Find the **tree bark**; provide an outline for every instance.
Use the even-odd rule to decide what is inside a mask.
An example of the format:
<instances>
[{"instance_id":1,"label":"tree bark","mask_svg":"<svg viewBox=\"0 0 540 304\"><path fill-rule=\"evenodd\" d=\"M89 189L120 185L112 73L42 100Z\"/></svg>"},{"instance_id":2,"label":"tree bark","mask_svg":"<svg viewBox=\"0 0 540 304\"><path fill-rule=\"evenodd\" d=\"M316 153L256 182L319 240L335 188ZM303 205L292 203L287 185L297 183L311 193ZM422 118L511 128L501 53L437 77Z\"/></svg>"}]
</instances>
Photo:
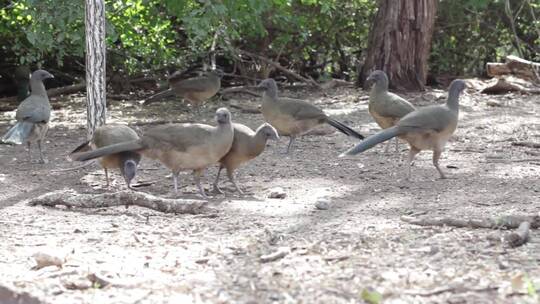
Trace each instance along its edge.
<instances>
[{"instance_id":1,"label":"tree bark","mask_svg":"<svg viewBox=\"0 0 540 304\"><path fill-rule=\"evenodd\" d=\"M373 70L379 69L386 72L390 80L391 88L410 90L423 90L426 82L428 67L428 61L437 8L437 0L380 0L378 11L375 17L369 39L367 56L359 76L360 83L364 84L365 80Z\"/></svg>"},{"instance_id":2,"label":"tree bark","mask_svg":"<svg viewBox=\"0 0 540 304\"><path fill-rule=\"evenodd\" d=\"M88 137L90 139L96 128L105 123L106 117L106 77L105 72L106 68L105 41L105 7L104 0L86 0L85 24L86 32L86 71L87 93L87 127Z\"/></svg>"}]
</instances>

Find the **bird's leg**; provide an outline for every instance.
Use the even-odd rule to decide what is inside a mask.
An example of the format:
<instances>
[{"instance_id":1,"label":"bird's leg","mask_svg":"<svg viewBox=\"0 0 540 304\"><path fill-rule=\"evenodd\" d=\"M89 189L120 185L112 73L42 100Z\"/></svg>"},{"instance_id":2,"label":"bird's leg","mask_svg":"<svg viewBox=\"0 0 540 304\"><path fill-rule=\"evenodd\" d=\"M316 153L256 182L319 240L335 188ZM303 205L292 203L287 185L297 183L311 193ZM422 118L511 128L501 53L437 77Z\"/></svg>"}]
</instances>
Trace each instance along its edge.
<instances>
[{"instance_id":1,"label":"bird's leg","mask_svg":"<svg viewBox=\"0 0 540 304\"><path fill-rule=\"evenodd\" d=\"M295 140L295 136L292 136L291 134L290 139L290 140L288 144L287 148L285 152L285 154L289 154L291 147L292 147Z\"/></svg>"},{"instance_id":2,"label":"bird's leg","mask_svg":"<svg viewBox=\"0 0 540 304\"><path fill-rule=\"evenodd\" d=\"M42 141L41 139L37 141L38 148L40 157L40 159L39 163L44 164L46 163L46 159L45 161L42 150Z\"/></svg>"},{"instance_id":3,"label":"bird's leg","mask_svg":"<svg viewBox=\"0 0 540 304\"><path fill-rule=\"evenodd\" d=\"M399 152L399 141L398 137L395 137L395 151L396 153Z\"/></svg>"},{"instance_id":4,"label":"bird's leg","mask_svg":"<svg viewBox=\"0 0 540 304\"><path fill-rule=\"evenodd\" d=\"M439 165L439 161L442 151L439 149L435 149L433 152L433 164L439 172L441 180L442 179L446 179L446 177Z\"/></svg>"},{"instance_id":5,"label":"bird's leg","mask_svg":"<svg viewBox=\"0 0 540 304\"><path fill-rule=\"evenodd\" d=\"M178 181L179 171L175 172L173 170L172 174L174 186L175 193L177 196L178 192Z\"/></svg>"},{"instance_id":6,"label":"bird's leg","mask_svg":"<svg viewBox=\"0 0 540 304\"><path fill-rule=\"evenodd\" d=\"M108 169L106 168L104 168L105 177L106 181L106 188L109 188L110 184L109 176L108 173Z\"/></svg>"},{"instance_id":7,"label":"bird's leg","mask_svg":"<svg viewBox=\"0 0 540 304\"><path fill-rule=\"evenodd\" d=\"M224 167L220 165L216 178L213 185L213 192L223 194L223 191L219 188L218 183L221 171L223 168Z\"/></svg>"},{"instance_id":8,"label":"bird's leg","mask_svg":"<svg viewBox=\"0 0 540 304\"><path fill-rule=\"evenodd\" d=\"M387 141L386 145L385 146L384 153L389 153L389 148L391 144L391 141Z\"/></svg>"},{"instance_id":9,"label":"bird's leg","mask_svg":"<svg viewBox=\"0 0 540 304\"><path fill-rule=\"evenodd\" d=\"M227 170L227 174L230 181L235 187L237 191L238 191L240 195L242 195L244 194L242 190L239 187L234 178L233 171L231 170Z\"/></svg>"},{"instance_id":10,"label":"bird's leg","mask_svg":"<svg viewBox=\"0 0 540 304\"><path fill-rule=\"evenodd\" d=\"M202 170L200 169L198 169L193 171L195 182L198 189L200 193L203 198L208 199L208 197L205 193L200 180L202 174Z\"/></svg>"},{"instance_id":11,"label":"bird's leg","mask_svg":"<svg viewBox=\"0 0 540 304\"><path fill-rule=\"evenodd\" d=\"M411 169L413 165L415 156L421 151L417 149L416 148L411 146L409 151L408 162L409 167L408 168L408 174L407 179L410 180L411 178Z\"/></svg>"},{"instance_id":12,"label":"bird's leg","mask_svg":"<svg viewBox=\"0 0 540 304\"><path fill-rule=\"evenodd\" d=\"M32 162L31 145L30 141L27 142L28 154L29 162Z\"/></svg>"}]
</instances>

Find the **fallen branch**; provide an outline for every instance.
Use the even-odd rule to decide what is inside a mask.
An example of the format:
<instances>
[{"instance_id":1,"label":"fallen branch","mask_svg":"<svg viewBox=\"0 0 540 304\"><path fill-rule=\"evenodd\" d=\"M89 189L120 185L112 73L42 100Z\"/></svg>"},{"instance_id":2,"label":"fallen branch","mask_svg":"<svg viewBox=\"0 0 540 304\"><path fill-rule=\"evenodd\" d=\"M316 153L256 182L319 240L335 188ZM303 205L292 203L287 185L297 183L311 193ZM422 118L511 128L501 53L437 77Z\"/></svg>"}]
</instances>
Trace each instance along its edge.
<instances>
[{"instance_id":1,"label":"fallen branch","mask_svg":"<svg viewBox=\"0 0 540 304\"><path fill-rule=\"evenodd\" d=\"M408 216L402 216L401 220L411 224L422 226L448 226L462 228L475 228L498 229L504 228L509 229L515 229L519 227L522 222L529 222L531 228L536 229L540 228L540 216L536 215L530 216L508 215L510 216L503 216L498 218L468 219L445 217L430 217L428 216L419 218Z\"/></svg>"},{"instance_id":2,"label":"fallen branch","mask_svg":"<svg viewBox=\"0 0 540 304\"><path fill-rule=\"evenodd\" d=\"M263 56L243 50L239 49L234 50L241 54L254 58L256 58L274 67L278 70L279 70L285 74L298 80L303 82L308 83L320 89L322 89L321 85L312 79L304 77L280 65L279 63L269 59Z\"/></svg>"},{"instance_id":3,"label":"fallen branch","mask_svg":"<svg viewBox=\"0 0 540 304\"><path fill-rule=\"evenodd\" d=\"M540 143L538 143L527 141L519 141L517 142L512 142L512 146L522 146L532 148L540 148Z\"/></svg>"},{"instance_id":4,"label":"fallen branch","mask_svg":"<svg viewBox=\"0 0 540 304\"><path fill-rule=\"evenodd\" d=\"M526 222L523 222L519 225L518 229L504 236L504 241L511 247L518 247L524 244L528 241L529 237L529 233L531 224L529 222L525 221Z\"/></svg>"},{"instance_id":5,"label":"fallen branch","mask_svg":"<svg viewBox=\"0 0 540 304\"><path fill-rule=\"evenodd\" d=\"M138 206L166 213L181 213L194 214L201 213L207 202L202 200L178 199L161 198L147 193L126 190L112 193L92 194L77 193L71 190L61 190L42 195L29 201L27 205L34 206L40 205L43 206L54 207L58 205L77 208L97 208L121 206Z\"/></svg>"},{"instance_id":6,"label":"fallen branch","mask_svg":"<svg viewBox=\"0 0 540 304\"><path fill-rule=\"evenodd\" d=\"M140 121L129 124L131 126L150 126L166 124L179 123L191 123L195 122L191 120L187 120L183 119L185 120L160 120L144 121Z\"/></svg>"}]
</instances>

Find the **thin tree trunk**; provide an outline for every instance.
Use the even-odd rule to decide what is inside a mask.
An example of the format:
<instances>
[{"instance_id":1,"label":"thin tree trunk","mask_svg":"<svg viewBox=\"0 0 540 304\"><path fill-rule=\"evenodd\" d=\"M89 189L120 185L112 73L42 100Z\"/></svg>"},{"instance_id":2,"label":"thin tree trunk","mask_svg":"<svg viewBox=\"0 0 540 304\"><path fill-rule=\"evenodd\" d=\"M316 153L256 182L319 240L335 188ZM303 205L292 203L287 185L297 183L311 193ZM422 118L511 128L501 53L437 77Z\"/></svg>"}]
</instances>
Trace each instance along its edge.
<instances>
[{"instance_id":1,"label":"thin tree trunk","mask_svg":"<svg viewBox=\"0 0 540 304\"><path fill-rule=\"evenodd\" d=\"M106 77L105 72L106 68L105 41L105 5L103 0L86 0L86 12L85 16L86 34L86 71L87 93L87 125L88 137L90 138L96 128L105 123L106 115Z\"/></svg>"},{"instance_id":2,"label":"thin tree trunk","mask_svg":"<svg viewBox=\"0 0 540 304\"><path fill-rule=\"evenodd\" d=\"M423 90L426 82L428 67L428 61L437 7L437 0L380 0L378 9L370 36L367 57L359 76L360 83L364 83L369 73L376 69L384 70L388 74L392 88L411 90Z\"/></svg>"}]
</instances>

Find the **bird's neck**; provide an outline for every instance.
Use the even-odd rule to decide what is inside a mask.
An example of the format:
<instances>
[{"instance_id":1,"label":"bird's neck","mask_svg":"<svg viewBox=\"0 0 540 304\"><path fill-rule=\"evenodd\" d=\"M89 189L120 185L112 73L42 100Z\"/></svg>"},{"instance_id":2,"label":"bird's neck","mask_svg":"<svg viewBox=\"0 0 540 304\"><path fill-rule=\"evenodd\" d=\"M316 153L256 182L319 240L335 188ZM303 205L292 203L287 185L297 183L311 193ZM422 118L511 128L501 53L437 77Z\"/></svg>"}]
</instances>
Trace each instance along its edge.
<instances>
[{"instance_id":1,"label":"bird's neck","mask_svg":"<svg viewBox=\"0 0 540 304\"><path fill-rule=\"evenodd\" d=\"M267 141L263 133L264 132L257 132L254 136L251 142L250 152L255 156L258 156L264 150Z\"/></svg>"},{"instance_id":2,"label":"bird's neck","mask_svg":"<svg viewBox=\"0 0 540 304\"><path fill-rule=\"evenodd\" d=\"M31 92L32 95L37 95L42 96L47 98L47 93L44 85L42 81L31 80L30 82Z\"/></svg>"},{"instance_id":3,"label":"bird's neck","mask_svg":"<svg viewBox=\"0 0 540 304\"><path fill-rule=\"evenodd\" d=\"M278 95L277 88L275 87L270 87L264 92L264 96L265 95L271 99L277 100L278 99Z\"/></svg>"},{"instance_id":4,"label":"bird's neck","mask_svg":"<svg viewBox=\"0 0 540 304\"><path fill-rule=\"evenodd\" d=\"M458 111L459 109L459 101L460 91L458 90L450 90L449 93L448 98L446 103L449 109L450 108L451 110Z\"/></svg>"},{"instance_id":5,"label":"bird's neck","mask_svg":"<svg viewBox=\"0 0 540 304\"><path fill-rule=\"evenodd\" d=\"M372 92L377 94L381 93L388 92L388 83L386 82L376 82L373 87L372 90Z\"/></svg>"}]
</instances>

